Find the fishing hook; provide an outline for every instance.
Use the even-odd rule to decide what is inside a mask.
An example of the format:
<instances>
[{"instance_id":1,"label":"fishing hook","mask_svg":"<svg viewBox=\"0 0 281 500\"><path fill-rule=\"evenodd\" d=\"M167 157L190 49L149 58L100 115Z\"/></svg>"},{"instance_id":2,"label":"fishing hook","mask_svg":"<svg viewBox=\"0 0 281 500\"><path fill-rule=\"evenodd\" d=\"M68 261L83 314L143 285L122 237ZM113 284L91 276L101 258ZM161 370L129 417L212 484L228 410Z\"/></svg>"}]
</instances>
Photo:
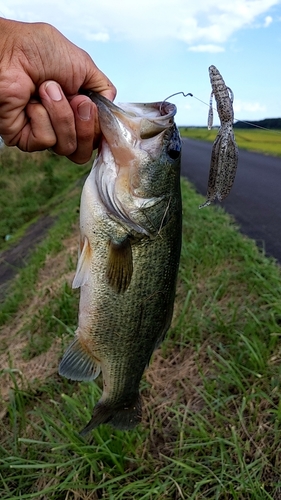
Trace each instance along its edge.
<instances>
[{"instance_id":1,"label":"fishing hook","mask_svg":"<svg viewBox=\"0 0 281 500\"><path fill-rule=\"evenodd\" d=\"M178 92L172 94L167 97L161 102L159 110L161 115L162 113L162 106L164 102L165 102L172 97L177 95L181 94L185 97L189 96L193 97L193 94L191 93L186 93L186 94L182 91Z\"/></svg>"}]
</instances>

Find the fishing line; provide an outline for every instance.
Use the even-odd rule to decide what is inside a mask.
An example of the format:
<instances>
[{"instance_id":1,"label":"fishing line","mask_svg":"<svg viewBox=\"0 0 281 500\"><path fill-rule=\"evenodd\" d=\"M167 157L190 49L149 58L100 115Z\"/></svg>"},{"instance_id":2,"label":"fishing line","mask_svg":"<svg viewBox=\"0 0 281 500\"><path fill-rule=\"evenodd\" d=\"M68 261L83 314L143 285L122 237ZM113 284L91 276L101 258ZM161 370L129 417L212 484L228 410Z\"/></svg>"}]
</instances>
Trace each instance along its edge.
<instances>
[{"instance_id":1,"label":"fishing line","mask_svg":"<svg viewBox=\"0 0 281 500\"><path fill-rule=\"evenodd\" d=\"M237 121L235 122L239 122L240 121L242 123L249 125L253 127L258 128L263 130L273 132L271 133L281 134L281 132L277 130L267 128L254 124L250 123L252 122L243 121L235 118L233 119Z\"/></svg>"},{"instance_id":2,"label":"fishing line","mask_svg":"<svg viewBox=\"0 0 281 500\"><path fill-rule=\"evenodd\" d=\"M252 126L252 127L261 129L266 131L270 131L277 134L281 134L281 132L277 130L268 129L268 128L257 125L250 122L245 121L238 119L234 117L234 121L239 122ZM210 107L210 105L197 97L193 95L194 98L209 107ZM218 110L214 107L211 108L216 111Z\"/></svg>"},{"instance_id":3,"label":"fishing line","mask_svg":"<svg viewBox=\"0 0 281 500\"><path fill-rule=\"evenodd\" d=\"M164 99L164 100L161 104L160 109L160 113L161 111L162 104L170 98L176 95L182 94L185 97L190 96L207 106L209 109L210 107L210 103L207 103L194 95L195 94L189 93L185 94L184 92L178 92L171 95ZM234 117L234 121L243 123L251 126L252 127L257 128L277 134L281 135L281 131L271 129L254 124L253 123L241 120ZM216 107L211 106L213 110L217 111Z\"/></svg>"}]
</instances>

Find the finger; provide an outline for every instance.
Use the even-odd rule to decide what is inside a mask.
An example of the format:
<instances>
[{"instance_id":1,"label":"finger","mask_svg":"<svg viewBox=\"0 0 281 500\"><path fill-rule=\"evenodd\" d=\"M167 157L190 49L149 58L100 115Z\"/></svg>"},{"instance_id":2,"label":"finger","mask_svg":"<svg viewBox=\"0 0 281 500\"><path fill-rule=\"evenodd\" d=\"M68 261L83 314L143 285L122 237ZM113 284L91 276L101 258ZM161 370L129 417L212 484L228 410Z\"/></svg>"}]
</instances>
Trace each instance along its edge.
<instances>
[{"instance_id":1,"label":"finger","mask_svg":"<svg viewBox=\"0 0 281 500\"><path fill-rule=\"evenodd\" d=\"M38 102L30 102L25 108L28 119L27 123L22 129L20 137L17 146L22 150L28 152L43 150L54 146L57 140L48 114L43 105Z\"/></svg>"},{"instance_id":2,"label":"finger","mask_svg":"<svg viewBox=\"0 0 281 500\"><path fill-rule=\"evenodd\" d=\"M2 74L1 72L0 85L1 104L0 109L0 134L3 138L7 146L16 146L20 141L22 130L28 123L28 118L26 114L26 106L30 100L30 96L34 93L35 87L33 83L27 75L23 75L13 70L5 72L5 65Z\"/></svg>"},{"instance_id":3,"label":"finger","mask_svg":"<svg viewBox=\"0 0 281 500\"><path fill-rule=\"evenodd\" d=\"M74 114L69 102L65 96L59 84L54 81L46 81L41 84L39 88L39 93L41 101L49 116L56 138L56 143L53 148L54 152L60 155L68 156L76 150L77 146Z\"/></svg>"},{"instance_id":4,"label":"finger","mask_svg":"<svg viewBox=\"0 0 281 500\"><path fill-rule=\"evenodd\" d=\"M55 145L57 140L48 114L43 105L34 99L31 99L23 109L17 108L17 113L14 112L15 119L11 123L11 125L3 128L4 132L3 137L6 145L11 146L16 146L23 151L28 152L32 152L46 149Z\"/></svg>"},{"instance_id":5,"label":"finger","mask_svg":"<svg viewBox=\"0 0 281 500\"><path fill-rule=\"evenodd\" d=\"M99 126L97 109L94 103L87 97L79 95L70 100L70 104L74 114L77 139L77 147L75 152L67 157L74 162L80 164L85 163L90 160L94 148L96 148L100 135L100 128Z\"/></svg>"}]
</instances>

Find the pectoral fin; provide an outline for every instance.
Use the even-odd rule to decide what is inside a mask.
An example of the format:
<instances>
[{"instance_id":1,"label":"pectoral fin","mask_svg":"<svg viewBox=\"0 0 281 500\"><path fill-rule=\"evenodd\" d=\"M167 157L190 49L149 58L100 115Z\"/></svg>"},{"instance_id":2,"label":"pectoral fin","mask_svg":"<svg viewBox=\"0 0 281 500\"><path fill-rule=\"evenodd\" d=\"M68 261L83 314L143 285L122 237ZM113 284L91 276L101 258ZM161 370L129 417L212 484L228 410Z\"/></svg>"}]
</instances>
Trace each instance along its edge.
<instances>
[{"instance_id":1,"label":"pectoral fin","mask_svg":"<svg viewBox=\"0 0 281 500\"><path fill-rule=\"evenodd\" d=\"M117 293L124 293L127 289L130 283L132 275L133 269L133 264L131 243L129 237L127 237L120 242L112 241L112 239L109 243L109 249L107 267L106 273L107 277L109 283Z\"/></svg>"},{"instance_id":2,"label":"pectoral fin","mask_svg":"<svg viewBox=\"0 0 281 500\"><path fill-rule=\"evenodd\" d=\"M89 277L91 262L91 250L89 242L86 236L81 243L81 253L78 260L76 272L72 285L72 288L78 288L85 284Z\"/></svg>"}]
</instances>

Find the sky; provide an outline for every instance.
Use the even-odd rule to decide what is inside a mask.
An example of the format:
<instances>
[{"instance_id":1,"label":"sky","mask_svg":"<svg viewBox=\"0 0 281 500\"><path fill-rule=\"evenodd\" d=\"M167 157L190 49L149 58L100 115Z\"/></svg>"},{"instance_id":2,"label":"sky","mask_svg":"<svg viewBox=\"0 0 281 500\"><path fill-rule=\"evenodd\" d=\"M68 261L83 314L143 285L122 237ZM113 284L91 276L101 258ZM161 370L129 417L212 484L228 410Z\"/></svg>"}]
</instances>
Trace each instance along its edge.
<instances>
[{"instance_id":1,"label":"sky","mask_svg":"<svg viewBox=\"0 0 281 500\"><path fill-rule=\"evenodd\" d=\"M53 25L75 44L87 51L100 69L107 75L117 88L116 102L150 102L163 100L175 92L193 93L193 97L174 96L169 100L177 105L176 123L180 126L203 126L207 124L208 106L211 89L208 70L210 65L215 65L234 94L234 119L245 121L281 117L281 0L89 0L8 0L0 0L0 17L28 22L47 22ZM216 112L213 125L220 124Z\"/></svg>"}]
</instances>

